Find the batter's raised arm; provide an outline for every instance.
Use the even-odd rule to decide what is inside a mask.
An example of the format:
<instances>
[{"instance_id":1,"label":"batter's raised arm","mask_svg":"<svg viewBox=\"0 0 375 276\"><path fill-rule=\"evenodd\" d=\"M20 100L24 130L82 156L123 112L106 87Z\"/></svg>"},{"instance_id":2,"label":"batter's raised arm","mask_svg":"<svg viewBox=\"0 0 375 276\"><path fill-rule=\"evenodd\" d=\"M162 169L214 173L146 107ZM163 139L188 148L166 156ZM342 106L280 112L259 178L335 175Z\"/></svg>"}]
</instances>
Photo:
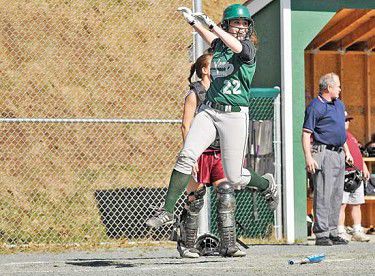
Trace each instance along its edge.
<instances>
[{"instance_id":1,"label":"batter's raised arm","mask_svg":"<svg viewBox=\"0 0 375 276\"><path fill-rule=\"evenodd\" d=\"M239 40L229 33L224 30L220 27L215 24L213 20L212 20L206 15L202 13L197 13L193 15L196 18L219 38L223 41L225 45L231 49L234 53L240 53L242 50L242 45Z\"/></svg>"},{"instance_id":2,"label":"batter's raised arm","mask_svg":"<svg viewBox=\"0 0 375 276\"><path fill-rule=\"evenodd\" d=\"M209 45L211 45L212 41L218 37L213 33L205 28L202 24L195 16L189 8L184 7L180 7L176 10L180 12L181 12L185 19L194 29L202 38Z\"/></svg>"}]
</instances>

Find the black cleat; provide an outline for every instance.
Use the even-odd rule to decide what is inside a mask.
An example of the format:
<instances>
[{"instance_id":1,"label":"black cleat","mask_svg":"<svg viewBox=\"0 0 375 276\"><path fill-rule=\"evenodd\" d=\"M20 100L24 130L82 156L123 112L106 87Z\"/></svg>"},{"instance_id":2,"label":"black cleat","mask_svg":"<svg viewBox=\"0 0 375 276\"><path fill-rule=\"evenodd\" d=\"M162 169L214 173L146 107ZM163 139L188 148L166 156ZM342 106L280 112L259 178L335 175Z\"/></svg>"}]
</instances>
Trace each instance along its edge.
<instances>
[{"instance_id":1,"label":"black cleat","mask_svg":"<svg viewBox=\"0 0 375 276\"><path fill-rule=\"evenodd\" d=\"M332 240L330 238L326 237L322 237L320 238L316 238L315 245L320 246L332 246L333 244Z\"/></svg>"},{"instance_id":2,"label":"black cleat","mask_svg":"<svg viewBox=\"0 0 375 276\"><path fill-rule=\"evenodd\" d=\"M346 245L350 242L346 240L339 236L330 236L329 238L331 241L333 245Z\"/></svg>"}]
</instances>

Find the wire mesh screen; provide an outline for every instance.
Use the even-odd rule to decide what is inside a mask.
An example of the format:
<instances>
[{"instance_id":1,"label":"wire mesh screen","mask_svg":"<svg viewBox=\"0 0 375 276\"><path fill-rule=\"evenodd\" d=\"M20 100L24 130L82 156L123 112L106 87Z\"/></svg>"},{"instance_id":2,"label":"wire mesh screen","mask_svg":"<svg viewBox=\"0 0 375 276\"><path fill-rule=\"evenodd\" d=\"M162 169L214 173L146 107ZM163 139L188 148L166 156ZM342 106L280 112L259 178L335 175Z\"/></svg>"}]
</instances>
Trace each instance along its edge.
<instances>
[{"instance_id":1,"label":"wire mesh screen","mask_svg":"<svg viewBox=\"0 0 375 276\"><path fill-rule=\"evenodd\" d=\"M1 86L2 97L1 108L3 117L106 118L152 118L167 119L180 117L181 95L185 89L187 76L189 70L187 48L192 41L191 29L176 11L176 7L183 5L191 7L191 0L152 1L116 0L59 0L53 1L45 0L27 1L21 0L7 1L1 0L1 42L0 49L2 81Z\"/></svg>"},{"instance_id":2,"label":"wire mesh screen","mask_svg":"<svg viewBox=\"0 0 375 276\"><path fill-rule=\"evenodd\" d=\"M252 89L249 114L250 120L248 148L248 153L246 157L247 167L252 167L258 174L262 175L266 173L270 173L274 174L275 168L274 164L275 160L275 150L273 146L274 138L273 126L274 122L274 102L279 92L277 89L258 89ZM247 189L239 191L235 194L237 206L236 210L237 232L239 236L251 238L262 238L269 237L274 230L274 214L269 209L263 196L258 192L254 194ZM216 194L214 191L211 195L211 232L218 235L217 222L217 199Z\"/></svg>"},{"instance_id":3,"label":"wire mesh screen","mask_svg":"<svg viewBox=\"0 0 375 276\"><path fill-rule=\"evenodd\" d=\"M157 206L164 196L166 183L175 156L181 146L178 125L156 124L100 124L96 123L74 124L16 123L1 124L1 137L2 151L0 197L0 214L2 218L0 222L1 238L6 243L43 242L57 242L100 241L119 236L119 232L115 232L110 228L127 227L120 233L126 233L125 238L148 238L148 232L142 224L151 211L150 206ZM169 229L158 232L159 239L168 237Z\"/></svg>"},{"instance_id":4,"label":"wire mesh screen","mask_svg":"<svg viewBox=\"0 0 375 276\"><path fill-rule=\"evenodd\" d=\"M192 43L191 29L176 11L178 6L192 6L192 0L147 1L119 0L66 0L8 1L1 0L0 63L1 80L0 85L0 159L0 244L93 242L106 241L114 237L167 239L170 229L162 229L157 234L148 232L142 225L152 205L158 205L164 196L168 178L181 144L178 120L180 116L189 70L188 46ZM117 120L124 119L145 119L143 123Z\"/></svg>"}]
</instances>

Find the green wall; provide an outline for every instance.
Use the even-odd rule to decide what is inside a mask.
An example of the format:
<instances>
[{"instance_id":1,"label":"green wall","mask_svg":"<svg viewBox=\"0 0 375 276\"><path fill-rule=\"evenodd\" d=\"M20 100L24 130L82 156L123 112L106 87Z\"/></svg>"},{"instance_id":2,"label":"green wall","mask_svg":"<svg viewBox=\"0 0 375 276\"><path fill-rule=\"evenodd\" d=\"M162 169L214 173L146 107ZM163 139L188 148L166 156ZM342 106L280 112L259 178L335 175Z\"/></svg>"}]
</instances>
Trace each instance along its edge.
<instances>
[{"instance_id":1,"label":"green wall","mask_svg":"<svg viewBox=\"0 0 375 276\"><path fill-rule=\"evenodd\" d=\"M293 118L294 150L295 206L295 231L296 239L305 239L306 235L306 183L305 164L301 142L301 133L303 121L305 105L304 50L311 41L335 14L338 9L345 8L360 8L365 9L371 8L375 9L375 1L363 1L359 0L353 1L326 1L304 0L292 0L292 58L293 90Z\"/></svg>"},{"instance_id":2,"label":"green wall","mask_svg":"<svg viewBox=\"0 0 375 276\"><path fill-rule=\"evenodd\" d=\"M279 0L272 2L264 9L255 14L253 18L255 22L255 27L259 40L257 56L257 68L252 85L254 87L268 87L281 86L281 63L280 40L280 12Z\"/></svg>"},{"instance_id":3,"label":"green wall","mask_svg":"<svg viewBox=\"0 0 375 276\"><path fill-rule=\"evenodd\" d=\"M294 160L294 178L295 184L294 188L295 198L295 233L296 239L306 239L306 182L305 163L301 141L302 128L305 106L304 51L304 50L309 43L331 18L335 14L330 12L292 11L292 59L293 89L293 124L294 134L293 138Z\"/></svg>"},{"instance_id":4,"label":"green wall","mask_svg":"<svg viewBox=\"0 0 375 276\"><path fill-rule=\"evenodd\" d=\"M366 9L370 8L375 9L375 0L303 0L291 0L292 16L292 44L293 104L294 164L294 173L295 183L294 187L295 199L295 235L297 240L306 239L306 182L305 165L301 142L301 133L305 108L304 49L334 15L336 11L342 8L359 8ZM281 62L280 39L280 0L274 0L259 12L253 16L260 43L257 58L257 70L254 77L253 83L253 87L264 87L281 86Z\"/></svg>"}]
</instances>

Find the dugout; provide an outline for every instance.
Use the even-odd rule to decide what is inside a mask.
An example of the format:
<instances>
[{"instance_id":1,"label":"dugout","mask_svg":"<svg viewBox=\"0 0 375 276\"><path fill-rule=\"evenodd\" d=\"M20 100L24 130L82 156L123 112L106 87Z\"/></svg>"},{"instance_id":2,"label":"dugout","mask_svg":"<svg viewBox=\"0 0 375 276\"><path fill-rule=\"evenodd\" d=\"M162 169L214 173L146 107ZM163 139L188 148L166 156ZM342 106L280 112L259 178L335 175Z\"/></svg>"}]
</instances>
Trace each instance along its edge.
<instances>
[{"instance_id":1,"label":"dugout","mask_svg":"<svg viewBox=\"0 0 375 276\"><path fill-rule=\"evenodd\" d=\"M281 86L282 124L283 220L283 232L288 242L292 243L297 240L306 239L306 178L301 140L301 130L303 122L305 105L316 95L319 76L327 72L335 71L340 77L342 84L342 97L350 114L355 118L351 131L362 142L366 142L375 130L375 126L372 122L375 116L372 110L375 106L375 74L371 74L375 67L374 47L375 41L375 21L374 16L375 2L363 0L331 0L325 1L303 0L249 0L244 3L249 9L255 21L255 27L259 37L258 66L254 79L253 85L257 87L268 87L273 84Z\"/></svg>"}]
</instances>

